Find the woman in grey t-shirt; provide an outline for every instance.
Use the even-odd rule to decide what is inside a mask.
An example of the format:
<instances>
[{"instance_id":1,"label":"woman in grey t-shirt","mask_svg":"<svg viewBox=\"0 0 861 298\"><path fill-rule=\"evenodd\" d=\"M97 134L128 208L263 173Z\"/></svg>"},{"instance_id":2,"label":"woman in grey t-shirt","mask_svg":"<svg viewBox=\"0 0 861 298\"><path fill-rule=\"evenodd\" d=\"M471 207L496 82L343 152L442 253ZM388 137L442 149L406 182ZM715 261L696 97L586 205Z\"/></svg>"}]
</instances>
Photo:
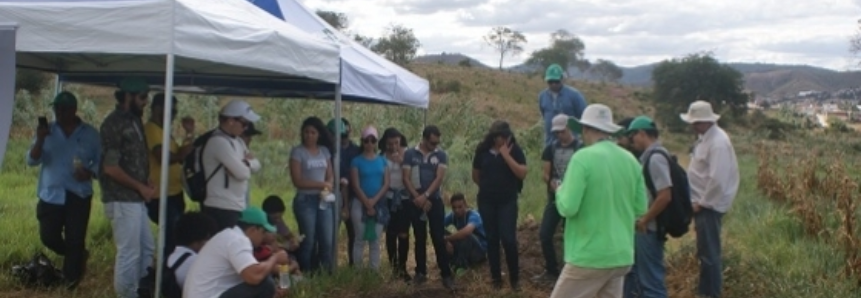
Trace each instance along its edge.
<instances>
[{"instance_id":1,"label":"woman in grey t-shirt","mask_svg":"<svg viewBox=\"0 0 861 298\"><path fill-rule=\"evenodd\" d=\"M322 193L331 191L333 184L333 169L330 162L331 158L332 139L321 120L316 117L309 117L302 123L301 130L302 143L291 150L289 164L292 183L296 190L296 196L293 201L293 212L298 224L299 233L305 235L305 240L300 243L297 259L302 271L316 271L321 266L328 271L332 271L332 258L334 250L334 203L322 201ZM312 264L312 255L319 255L319 264Z\"/></svg>"}]
</instances>

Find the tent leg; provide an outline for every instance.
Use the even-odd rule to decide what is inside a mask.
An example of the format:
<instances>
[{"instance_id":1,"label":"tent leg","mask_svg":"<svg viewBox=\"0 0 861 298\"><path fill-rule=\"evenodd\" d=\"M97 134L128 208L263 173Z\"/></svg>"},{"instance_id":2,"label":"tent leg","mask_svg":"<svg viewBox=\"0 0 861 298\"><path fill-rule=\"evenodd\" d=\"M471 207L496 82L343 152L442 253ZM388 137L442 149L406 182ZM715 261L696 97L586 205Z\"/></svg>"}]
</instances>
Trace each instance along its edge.
<instances>
[{"instance_id":1,"label":"tent leg","mask_svg":"<svg viewBox=\"0 0 861 298\"><path fill-rule=\"evenodd\" d=\"M170 154L169 150L170 146L162 146L160 177L159 210L157 251L156 278L156 288L155 297L161 297L161 281L164 275L164 266L166 257L164 253L167 223L167 197L168 171ZM165 94L164 111L162 144L170 144L171 141L172 123L173 95L174 61L174 54L168 54L165 75Z\"/></svg>"},{"instance_id":2,"label":"tent leg","mask_svg":"<svg viewBox=\"0 0 861 298\"><path fill-rule=\"evenodd\" d=\"M58 74L55 75L55 80L54 93L55 95L60 93L62 90L62 84L59 72Z\"/></svg>"},{"instance_id":3,"label":"tent leg","mask_svg":"<svg viewBox=\"0 0 861 298\"><path fill-rule=\"evenodd\" d=\"M341 173L340 174L341 144L341 125L335 125L335 151L333 168L334 174L334 193L337 194L338 199L334 205L332 212L334 212L334 225L332 257L332 270L338 267L338 237L340 229L340 211L345 202L346 198L341 197L340 181ZM336 85L335 96L334 118L337 124L342 117L342 104L341 87L340 83ZM353 249L348 247L347 249Z\"/></svg>"}]
</instances>

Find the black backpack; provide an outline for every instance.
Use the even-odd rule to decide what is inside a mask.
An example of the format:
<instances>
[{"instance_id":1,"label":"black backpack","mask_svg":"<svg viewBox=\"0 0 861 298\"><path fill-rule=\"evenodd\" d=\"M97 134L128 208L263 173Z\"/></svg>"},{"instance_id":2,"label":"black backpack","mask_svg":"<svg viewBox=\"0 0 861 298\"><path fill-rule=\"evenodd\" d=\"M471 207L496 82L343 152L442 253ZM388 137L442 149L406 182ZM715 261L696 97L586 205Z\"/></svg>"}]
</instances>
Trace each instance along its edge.
<instances>
[{"instance_id":1,"label":"black backpack","mask_svg":"<svg viewBox=\"0 0 861 298\"><path fill-rule=\"evenodd\" d=\"M679 238L687 233L693 217L693 211L690 193L690 187L686 171L679 165L676 157L668 155L664 150L652 150L646 157L643 169L643 173L646 185L653 197L657 195L653 182L649 173L649 161L653 154L659 154L666 158L668 162L672 182L671 193L671 201L663 211L657 216L656 221L658 228L658 234L661 239L666 239L666 233L675 238Z\"/></svg>"},{"instance_id":2,"label":"black backpack","mask_svg":"<svg viewBox=\"0 0 861 298\"><path fill-rule=\"evenodd\" d=\"M201 203L207 198L207 192L206 190L208 182L223 168L223 164L219 164L213 172L207 177L205 173L202 157L203 157L203 151L214 132L214 129L196 138L192 144L194 150L190 154L186 156L183 162L184 182L184 188L186 193L192 201ZM224 170L224 187L228 188L228 181L227 172Z\"/></svg>"},{"instance_id":3,"label":"black backpack","mask_svg":"<svg viewBox=\"0 0 861 298\"><path fill-rule=\"evenodd\" d=\"M167 262L164 263L164 268L161 285L162 297L167 298L182 298L182 286L177 283L175 271L178 268L193 254L189 252L186 252L175 262L173 266L168 266ZM155 295L156 271L151 267L147 268L148 274L139 280L139 286L137 291L138 297L145 298L156 298Z\"/></svg>"},{"instance_id":4,"label":"black backpack","mask_svg":"<svg viewBox=\"0 0 861 298\"><path fill-rule=\"evenodd\" d=\"M20 283L29 288L41 288L57 286L63 281L63 276L62 271L55 267L49 259L42 253L36 253L32 259L27 264L12 266L12 275L17 278Z\"/></svg>"}]
</instances>

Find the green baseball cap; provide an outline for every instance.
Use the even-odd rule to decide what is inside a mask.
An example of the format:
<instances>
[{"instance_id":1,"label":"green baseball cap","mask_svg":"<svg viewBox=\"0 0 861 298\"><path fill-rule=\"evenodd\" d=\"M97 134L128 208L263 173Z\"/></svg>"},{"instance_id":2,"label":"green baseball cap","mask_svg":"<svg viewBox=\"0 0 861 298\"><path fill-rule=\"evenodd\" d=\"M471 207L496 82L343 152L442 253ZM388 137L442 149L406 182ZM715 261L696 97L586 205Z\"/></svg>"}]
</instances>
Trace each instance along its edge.
<instances>
[{"instance_id":1,"label":"green baseball cap","mask_svg":"<svg viewBox=\"0 0 861 298\"><path fill-rule=\"evenodd\" d=\"M63 91L56 95L52 101L51 105L57 107L77 107L77 99L72 93L67 91Z\"/></svg>"},{"instance_id":2,"label":"green baseball cap","mask_svg":"<svg viewBox=\"0 0 861 298\"><path fill-rule=\"evenodd\" d=\"M641 130L657 130L656 126L652 119L646 116L639 116L634 118L628 126L626 132L629 134Z\"/></svg>"},{"instance_id":3,"label":"green baseball cap","mask_svg":"<svg viewBox=\"0 0 861 298\"><path fill-rule=\"evenodd\" d=\"M273 225L269 223L266 213L261 209L257 207L248 207L242 211L241 215L238 221L246 224L253 225L262 226L266 231L274 233L276 229Z\"/></svg>"},{"instance_id":4,"label":"green baseball cap","mask_svg":"<svg viewBox=\"0 0 861 298\"><path fill-rule=\"evenodd\" d=\"M346 131L349 125L346 124L344 118L341 118L341 121L339 121L340 126L338 127L341 134L347 133L346 132ZM330 132L334 134L336 129L335 125L336 125L335 119L331 119L327 124L327 128Z\"/></svg>"},{"instance_id":5,"label":"green baseball cap","mask_svg":"<svg viewBox=\"0 0 861 298\"><path fill-rule=\"evenodd\" d=\"M119 82L118 87L121 91L125 92L134 93L142 93L149 92L150 90L149 86L143 78L137 77L128 77L123 79L123 80Z\"/></svg>"},{"instance_id":6,"label":"green baseball cap","mask_svg":"<svg viewBox=\"0 0 861 298\"><path fill-rule=\"evenodd\" d=\"M545 81L557 80L561 80L563 77L564 71L562 67L560 65L556 64L552 64L546 69L545 76Z\"/></svg>"}]
</instances>

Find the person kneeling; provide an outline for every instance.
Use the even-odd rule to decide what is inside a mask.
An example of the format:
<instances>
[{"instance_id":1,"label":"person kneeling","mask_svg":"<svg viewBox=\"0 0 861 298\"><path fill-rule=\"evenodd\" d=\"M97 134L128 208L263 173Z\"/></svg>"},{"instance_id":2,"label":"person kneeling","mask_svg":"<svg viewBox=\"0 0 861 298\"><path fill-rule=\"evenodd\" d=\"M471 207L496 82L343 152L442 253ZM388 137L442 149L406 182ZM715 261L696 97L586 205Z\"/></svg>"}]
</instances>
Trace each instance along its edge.
<instances>
[{"instance_id":1,"label":"person kneeling","mask_svg":"<svg viewBox=\"0 0 861 298\"><path fill-rule=\"evenodd\" d=\"M480 215L475 211L468 208L464 195L460 193L455 193L450 199L450 203L452 210L445 218L444 223L445 226L454 225L457 230L454 234L447 233L445 237L447 250L452 257L452 265L457 269L465 269L482 262L486 259L486 254L487 246L485 233Z\"/></svg>"},{"instance_id":2,"label":"person kneeling","mask_svg":"<svg viewBox=\"0 0 861 298\"><path fill-rule=\"evenodd\" d=\"M270 275L278 272L278 265L287 264L289 260L286 252L282 250L274 253L263 262L258 262L254 257L253 248L261 245L264 241L267 232L274 233L277 229L268 223L266 214L258 207L248 207L241 214L237 226L220 231L204 245L188 272L184 286L183 297L190 298L228 297L257 298L273 298L276 294L276 285Z\"/></svg>"}]
</instances>

